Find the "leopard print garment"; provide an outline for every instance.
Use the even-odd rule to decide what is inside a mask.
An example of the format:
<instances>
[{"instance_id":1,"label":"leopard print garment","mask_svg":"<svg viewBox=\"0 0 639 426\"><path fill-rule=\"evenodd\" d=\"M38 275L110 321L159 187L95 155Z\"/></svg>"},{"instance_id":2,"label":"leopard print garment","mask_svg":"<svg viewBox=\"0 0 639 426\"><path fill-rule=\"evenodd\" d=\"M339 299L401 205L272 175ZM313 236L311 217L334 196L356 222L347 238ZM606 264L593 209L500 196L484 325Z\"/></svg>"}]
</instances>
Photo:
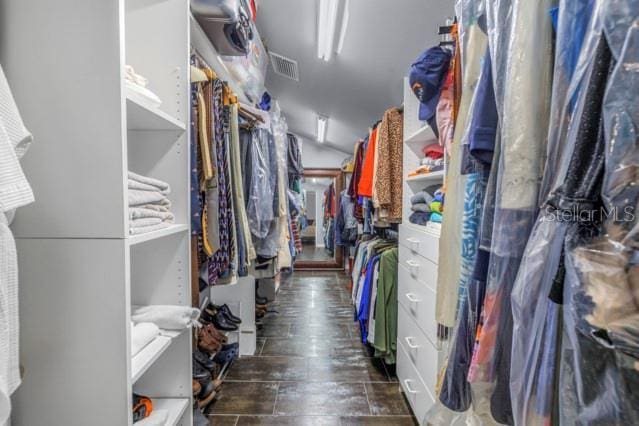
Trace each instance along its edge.
<instances>
[{"instance_id":1,"label":"leopard print garment","mask_svg":"<svg viewBox=\"0 0 639 426\"><path fill-rule=\"evenodd\" d=\"M378 167L376 174L375 188L380 208L379 217L389 222L401 222L402 214L402 179L403 157L403 114L396 108L391 108L385 112L378 131Z\"/></svg>"}]
</instances>

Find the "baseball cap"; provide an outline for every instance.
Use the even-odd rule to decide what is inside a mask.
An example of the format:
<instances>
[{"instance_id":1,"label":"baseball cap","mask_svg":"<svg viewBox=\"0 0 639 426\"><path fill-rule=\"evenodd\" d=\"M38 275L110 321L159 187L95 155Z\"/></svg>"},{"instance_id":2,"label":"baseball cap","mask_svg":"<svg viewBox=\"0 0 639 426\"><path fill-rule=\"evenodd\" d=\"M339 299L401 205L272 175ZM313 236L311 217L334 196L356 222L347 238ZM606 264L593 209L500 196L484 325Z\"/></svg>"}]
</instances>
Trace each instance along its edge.
<instances>
[{"instance_id":1,"label":"baseball cap","mask_svg":"<svg viewBox=\"0 0 639 426\"><path fill-rule=\"evenodd\" d=\"M423 121L427 121L431 122L434 118L442 87L449 68L452 55L450 51L440 46L436 46L430 48L423 52L411 66L409 77L409 83L414 93L420 102L419 119Z\"/></svg>"}]
</instances>

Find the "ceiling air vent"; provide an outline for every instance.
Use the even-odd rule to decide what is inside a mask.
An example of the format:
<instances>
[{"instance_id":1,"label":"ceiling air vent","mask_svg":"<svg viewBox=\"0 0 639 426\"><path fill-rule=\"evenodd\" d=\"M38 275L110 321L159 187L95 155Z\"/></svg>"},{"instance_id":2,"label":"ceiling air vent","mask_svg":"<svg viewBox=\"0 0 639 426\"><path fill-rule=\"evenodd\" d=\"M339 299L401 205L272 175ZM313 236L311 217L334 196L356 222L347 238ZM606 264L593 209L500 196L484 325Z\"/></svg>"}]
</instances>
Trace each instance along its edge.
<instances>
[{"instance_id":1,"label":"ceiling air vent","mask_svg":"<svg viewBox=\"0 0 639 426\"><path fill-rule=\"evenodd\" d=\"M273 69L275 73L296 81L299 81L299 73L298 66L297 62L293 60L272 52L269 52L271 59Z\"/></svg>"}]
</instances>

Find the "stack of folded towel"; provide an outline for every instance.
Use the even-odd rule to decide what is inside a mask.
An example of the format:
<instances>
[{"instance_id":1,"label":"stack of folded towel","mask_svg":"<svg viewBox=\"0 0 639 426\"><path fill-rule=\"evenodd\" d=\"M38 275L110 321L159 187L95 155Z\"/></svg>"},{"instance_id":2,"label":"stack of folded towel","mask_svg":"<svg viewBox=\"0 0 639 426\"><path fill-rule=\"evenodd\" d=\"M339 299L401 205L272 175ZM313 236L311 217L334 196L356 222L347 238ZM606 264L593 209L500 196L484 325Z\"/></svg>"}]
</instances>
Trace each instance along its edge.
<instances>
[{"instance_id":1,"label":"stack of folded towel","mask_svg":"<svg viewBox=\"0 0 639 426\"><path fill-rule=\"evenodd\" d=\"M433 223L441 223L443 217L444 197L441 187L432 193L427 190L423 190L412 196L410 200L412 213L409 218L409 221L414 224L423 225L427 225Z\"/></svg>"},{"instance_id":2,"label":"stack of folded towel","mask_svg":"<svg viewBox=\"0 0 639 426\"><path fill-rule=\"evenodd\" d=\"M125 69L125 82L128 97L138 98L142 98L156 108L160 106L162 102L161 100L157 95L147 88L148 84L148 80L135 72L132 66L126 64Z\"/></svg>"},{"instance_id":3,"label":"stack of folded towel","mask_svg":"<svg viewBox=\"0 0 639 426\"><path fill-rule=\"evenodd\" d=\"M176 220L170 210L171 204L167 196L170 192L169 184L153 178L145 177L129 171L128 174L128 195L130 235L140 234L157 230L167 227Z\"/></svg>"}]
</instances>

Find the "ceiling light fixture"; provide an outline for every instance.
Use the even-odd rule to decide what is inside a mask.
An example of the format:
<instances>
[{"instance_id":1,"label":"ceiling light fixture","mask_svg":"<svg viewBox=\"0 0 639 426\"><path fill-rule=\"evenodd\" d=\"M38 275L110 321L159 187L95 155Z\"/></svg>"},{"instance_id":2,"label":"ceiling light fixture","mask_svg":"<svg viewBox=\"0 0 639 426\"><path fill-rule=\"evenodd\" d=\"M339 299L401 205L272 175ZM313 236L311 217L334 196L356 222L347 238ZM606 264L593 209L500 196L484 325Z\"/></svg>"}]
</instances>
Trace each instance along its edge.
<instances>
[{"instance_id":1,"label":"ceiling light fixture","mask_svg":"<svg viewBox=\"0 0 639 426\"><path fill-rule=\"evenodd\" d=\"M318 29L318 58L322 59L327 62L331 60L334 50L335 35L337 24L337 19L339 4L339 0L319 0Z\"/></svg>"},{"instance_id":2,"label":"ceiling light fixture","mask_svg":"<svg viewBox=\"0 0 639 426\"><path fill-rule=\"evenodd\" d=\"M348 26L350 17L349 10L349 0L344 0L344 7L342 17L342 21L341 26L340 35L337 48L337 54L341 54L343 47Z\"/></svg>"},{"instance_id":3,"label":"ceiling light fixture","mask_svg":"<svg viewBox=\"0 0 639 426\"><path fill-rule=\"evenodd\" d=\"M322 116L317 116L317 141L320 143L324 143L326 139L326 134L328 119L328 117Z\"/></svg>"}]
</instances>

